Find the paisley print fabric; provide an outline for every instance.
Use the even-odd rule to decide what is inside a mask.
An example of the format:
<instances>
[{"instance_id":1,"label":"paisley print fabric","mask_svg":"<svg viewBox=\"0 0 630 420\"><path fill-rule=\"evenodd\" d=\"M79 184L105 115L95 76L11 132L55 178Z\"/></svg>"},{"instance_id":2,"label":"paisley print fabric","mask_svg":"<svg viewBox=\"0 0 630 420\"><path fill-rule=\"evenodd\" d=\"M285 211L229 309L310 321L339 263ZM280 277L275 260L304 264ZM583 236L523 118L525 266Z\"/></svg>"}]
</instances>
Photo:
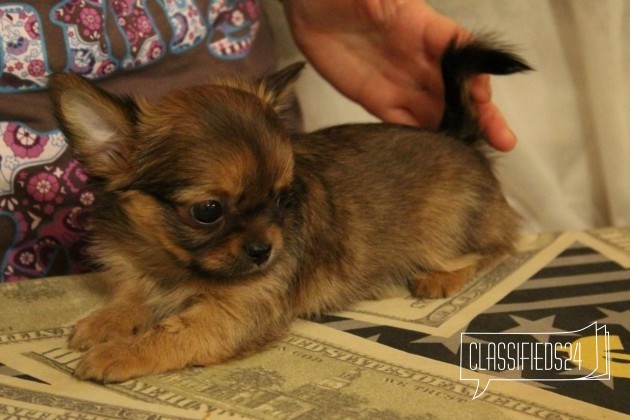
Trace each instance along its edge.
<instances>
[{"instance_id":1,"label":"paisley print fabric","mask_svg":"<svg viewBox=\"0 0 630 420\"><path fill-rule=\"evenodd\" d=\"M257 33L259 24L258 20L260 12L258 2L254 0L246 0L242 1L230 0L213 0L210 6L208 20L212 22L208 45L209 50L212 55L220 59L237 59L242 58L248 54L250 50Z\"/></svg>"},{"instance_id":2,"label":"paisley print fabric","mask_svg":"<svg viewBox=\"0 0 630 420\"><path fill-rule=\"evenodd\" d=\"M90 269L87 247L91 212L97 199L90 189L89 175L71 155L63 135L54 122L45 90L48 76L56 71L69 71L98 82L106 82L116 93L158 95L176 87L206 82L213 74L220 75L230 72L241 72L257 78L274 69L270 36L267 30L258 55L252 53L258 38L263 17L257 0L41 0L37 1L5 2L0 3L0 169L0 282L76 273Z\"/></svg>"},{"instance_id":3,"label":"paisley print fabric","mask_svg":"<svg viewBox=\"0 0 630 420\"><path fill-rule=\"evenodd\" d=\"M85 235L88 229L90 212L95 200L94 195L86 185L87 175L79 163L64 152L67 146L61 132L38 133L25 126L14 123L0 123L1 146L2 153L0 163L0 224L2 244L7 249L0 265L2 279L10 281L53 274L81 272L85 267Z\"/></svg>"},{"instance_id":4,"label":"paisley print fabric","mask_svg":"<svg viewBox=\"0 0 630 420\"><path fill-rule=\"evenodd\" d=\"M2 69L2 74L0 78L0 92L7 91L24 91L41 89L45 86L46 78L50 73L46 60L46 53L45 44L40 33L41 22L36 10L27 5L8 3L10 4L0 4L0 35L1 45L0 54Z\"/></svg>"}]
</instances>

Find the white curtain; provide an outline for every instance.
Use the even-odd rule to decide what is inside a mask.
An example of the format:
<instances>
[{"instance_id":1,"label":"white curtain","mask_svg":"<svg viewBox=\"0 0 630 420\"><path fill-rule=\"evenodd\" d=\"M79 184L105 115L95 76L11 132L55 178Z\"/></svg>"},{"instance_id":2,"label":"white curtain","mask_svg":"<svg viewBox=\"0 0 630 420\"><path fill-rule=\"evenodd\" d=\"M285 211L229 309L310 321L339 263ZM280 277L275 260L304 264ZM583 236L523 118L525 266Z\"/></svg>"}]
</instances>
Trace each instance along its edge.
<instances>
[{"instance_id":1,"label":"white curtain","mask_svg":"<svg viewBox=\"0 0 630 420\"><path fill-rule=\"evenodd\" d=\"M497 172L512 203L525 218L528 230L564 230L606 226L630 226L630 0L431 0L432 6L476 32L495 32L529 61L536 71L522 75L493 78L493 96L520 140L516 149L497 158ZM306 127L311 129L330 124L371 119L330 90L323 87L321 79L308 73L298 88L303 103ZM285 47L283 57L287 61L295 59L295 49Z\"/></svg>"}]
</instances>

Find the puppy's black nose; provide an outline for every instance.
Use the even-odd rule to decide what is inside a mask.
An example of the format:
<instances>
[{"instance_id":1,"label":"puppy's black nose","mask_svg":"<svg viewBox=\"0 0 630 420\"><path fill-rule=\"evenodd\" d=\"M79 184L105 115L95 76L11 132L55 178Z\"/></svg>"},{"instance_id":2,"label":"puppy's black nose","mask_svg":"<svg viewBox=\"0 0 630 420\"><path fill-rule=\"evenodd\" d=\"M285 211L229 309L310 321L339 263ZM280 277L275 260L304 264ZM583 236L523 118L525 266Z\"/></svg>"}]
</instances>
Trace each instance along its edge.
<instances>
[{"instance_id":1,"label":"puppy's black nose","mask_svg":"<svg viewBox=\"0 0 630 420\"><path fill-rule=\"evenodd\" d=\"M269 259L271 252L272 248L271 244L265 243L253 243L245 246L244 249L246 253L251 259L255 264L259 266L263 264Z\"/></svg>"}]
</instances>

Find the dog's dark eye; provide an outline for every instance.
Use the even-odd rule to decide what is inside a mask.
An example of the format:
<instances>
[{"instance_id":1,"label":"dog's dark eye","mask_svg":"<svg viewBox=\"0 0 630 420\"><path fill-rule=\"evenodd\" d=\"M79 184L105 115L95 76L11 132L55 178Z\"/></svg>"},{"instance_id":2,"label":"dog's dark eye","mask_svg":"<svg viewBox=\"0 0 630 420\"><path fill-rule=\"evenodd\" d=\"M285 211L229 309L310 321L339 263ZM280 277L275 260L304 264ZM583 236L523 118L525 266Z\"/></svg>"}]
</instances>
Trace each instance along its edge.
<instances>
[{"instance_id":1,"label":"dog's dark eye","mask_svg":"<svg viewBox=\"0 0 630 420\"><path fill-rule=\"evenodd\" d=\"M190 208L190 213L193 218L198 222L202 224L211 224L217 222L223 215L223 210L221 205L218 201L212 200L201 202L194 205Z\"/></svg>"},{"instance_id":2,"label":"dog's dark eye","mask_svg":"<svg viewBox=\"0 0 630 420\"><path fill-rule=\"evenodd\" d=\"M282 209L287 208L291 205L292 199L291 193L290 190L282 190L278 195L276 199L276 206L278 209Z\"/></svg>"}]
</instances>

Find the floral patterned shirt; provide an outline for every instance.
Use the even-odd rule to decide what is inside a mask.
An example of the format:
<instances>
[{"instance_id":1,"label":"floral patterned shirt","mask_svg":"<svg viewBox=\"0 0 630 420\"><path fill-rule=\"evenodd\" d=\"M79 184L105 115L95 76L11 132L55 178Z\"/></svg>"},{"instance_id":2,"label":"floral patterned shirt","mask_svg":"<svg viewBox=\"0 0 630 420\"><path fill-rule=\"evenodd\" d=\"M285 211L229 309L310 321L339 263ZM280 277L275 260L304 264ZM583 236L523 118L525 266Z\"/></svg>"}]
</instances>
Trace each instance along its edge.
<instances>
[{"instance_id":1,"label":"floral patterned shirt","mask_svg":"<svg viewBox=\"0 0 630 420\"><path fill-rule=\"evenodd\" d=\"M0 282L81 272L89 269L86 256L86 234L89 229L90 213L96 199L89 187L88 176L83 168L70 154L63 135L56 126L46 90L48 76L55 71L70 71L92 80L111 92L157 97L172 89L203 83L216 76L237 72L257 78L271 71L275 63L272 38L257 0L34 0L0 3Z\"/></svg>"}]
</instances>

